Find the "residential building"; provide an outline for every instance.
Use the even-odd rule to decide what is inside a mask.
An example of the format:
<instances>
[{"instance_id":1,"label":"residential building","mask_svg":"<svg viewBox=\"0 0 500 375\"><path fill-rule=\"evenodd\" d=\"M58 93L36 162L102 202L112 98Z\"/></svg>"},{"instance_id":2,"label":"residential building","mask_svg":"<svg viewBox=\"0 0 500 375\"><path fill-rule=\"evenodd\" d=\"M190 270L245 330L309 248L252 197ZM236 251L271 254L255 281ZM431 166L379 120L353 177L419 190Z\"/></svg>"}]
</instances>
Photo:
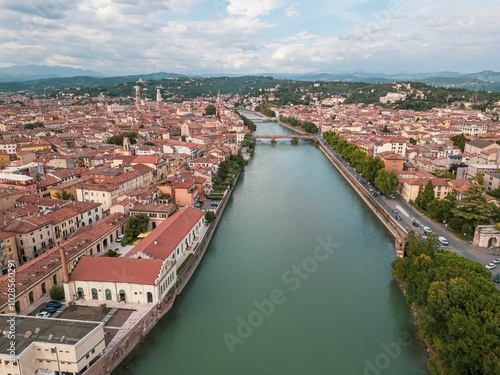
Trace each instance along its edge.
<instances>
[{"instance_id":1,"label":"residential building","mask_svg":"<svg viewBox=\"0 0 500 375\"><path fill-rule=\"evenodd\" d=\"M96 322L56 319L25 316L16 316L0 315L0 324L5 328L12 326L12 321L15 322L14 340L16 349L13 355L10 349L10 341L5 338L0 346L0 373L12 375L41 374L74 374L83 372L97 359L104 353L105 345L104 323Z\"/></svg>"}]
</instances>

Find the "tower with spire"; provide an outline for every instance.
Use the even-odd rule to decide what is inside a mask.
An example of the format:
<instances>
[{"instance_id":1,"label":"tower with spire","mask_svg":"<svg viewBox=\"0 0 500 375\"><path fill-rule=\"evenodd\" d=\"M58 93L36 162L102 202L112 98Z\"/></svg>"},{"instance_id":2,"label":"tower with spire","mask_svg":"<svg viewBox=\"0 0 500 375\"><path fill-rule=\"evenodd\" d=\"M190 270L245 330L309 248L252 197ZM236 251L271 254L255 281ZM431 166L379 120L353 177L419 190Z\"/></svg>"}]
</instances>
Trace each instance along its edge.
<instances>
[{"instance_id":1,"label":"tower with spire","mask_svg":"<svg viewBox=\"0 0 500 375\"><path fill-rule=\"evenodd\" d=\"M130 139L128 137L124 137L123 140L123 155L131 155L131 146Z\"/></svg>"},{"instance_id":2,"label":"tower with spire","mask_svg":"<svg viewBox=\"0 0 500 375\"><path fill-rule=\"evenodd\" d=\"M216 106L216 117L219 121L221 118L221 104L220 89L218 92Z\"/></svg>"},{"instance_id":3,"label":"tower with spire","mask_svg":"<svg viewBox=\"0 0 500 375\"><path fill-rule=\"evenodd\" d=\"M162 101L161 92L160 90L163 88L161 85L156 87L156 93L157 109L160 110Z\"/></svg>"},{"instance_id":4,"label":"tower with spire","mask_svg":"<svg viewBox=\"0 0 500 375\"><path fill-rule=\"evenodd\" d=\"M139 109L141 104L140 87L141 86L134 86L135 92L135 101L137 109Z\"/></svg>"}]
</instances>

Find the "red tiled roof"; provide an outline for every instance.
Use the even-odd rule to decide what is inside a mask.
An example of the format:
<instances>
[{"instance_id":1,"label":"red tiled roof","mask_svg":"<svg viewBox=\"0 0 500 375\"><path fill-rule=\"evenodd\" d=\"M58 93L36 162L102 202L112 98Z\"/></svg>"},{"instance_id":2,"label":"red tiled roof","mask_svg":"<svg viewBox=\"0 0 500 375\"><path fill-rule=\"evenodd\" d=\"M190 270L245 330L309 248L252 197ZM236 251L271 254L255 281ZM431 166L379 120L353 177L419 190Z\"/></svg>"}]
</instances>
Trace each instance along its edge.
<instances>
[{"instance_id":1,"label":"red tiled roof","mask_svg":"<svg viewBox=\"0 0 500 375\"><path fill-rule=\"evenodd\" d=\"M168 258L182 240L199 220L204 217L204 212L190 207L186 208L176 212L166 219L126 255L130 256L140 252L147 254L156 259L164 259Z\"/></svg>"},{"instance_id":2,"label":"red tiled roof","mask_svg":"<svg viewBox=\"0 0 500 375\"><path fill-rule=\"evenodd\" d=\"M163 261L156 259L112 258L114 257L91 257L85 256L80 258L70 275L70 281L86 281L109 282L117 282L148 285L154 285L162 267Z\"/></svg>"}]
</instances>

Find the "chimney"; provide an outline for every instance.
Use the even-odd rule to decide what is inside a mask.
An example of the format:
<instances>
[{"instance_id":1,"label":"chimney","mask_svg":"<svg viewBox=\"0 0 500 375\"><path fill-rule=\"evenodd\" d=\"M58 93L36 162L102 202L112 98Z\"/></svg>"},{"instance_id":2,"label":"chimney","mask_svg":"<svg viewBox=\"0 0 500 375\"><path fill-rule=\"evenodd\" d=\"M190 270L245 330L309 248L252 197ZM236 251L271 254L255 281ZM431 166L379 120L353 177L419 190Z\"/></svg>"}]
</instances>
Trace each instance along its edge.
<instances>
[{"instance_id":1,"label":"chimney","mask_svg":"<svg viewBox=\"0 0 500 375\"><path fill-rule=\"evenodd\" d=\"M66 257L66 255L63 247L59 247L60 251L61 260L63 275L63 282L65 283L69 283L69 275Z\"/></svg>"}]
</instances>

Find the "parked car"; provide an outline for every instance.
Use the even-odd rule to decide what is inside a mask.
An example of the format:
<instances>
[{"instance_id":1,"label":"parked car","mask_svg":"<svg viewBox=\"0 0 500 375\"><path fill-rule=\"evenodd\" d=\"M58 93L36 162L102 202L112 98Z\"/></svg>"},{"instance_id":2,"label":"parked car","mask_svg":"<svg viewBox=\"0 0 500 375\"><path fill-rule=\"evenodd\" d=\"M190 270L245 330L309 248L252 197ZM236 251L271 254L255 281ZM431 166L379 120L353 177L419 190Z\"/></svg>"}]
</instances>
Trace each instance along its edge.
<instances>
[{"instance_id":1,"label":"parked car","mask_svg":"<svg viewBox=\"0 0 500 375\"><path fill-rule=\"evenodd\" d=\"M492 260L492 263L496 264L500 264L500 258L499 258Z\"/></svg>"},{"instance_id":2,"label":"parked car","mask_svg":"<svg viewBox=\"0 0 500 375\"><path fill-rule=\"evenodd\" d=\"M496 268L495 264L491 263L489 263L484 267L489 270Z\"/></svg>"},{"instance_id":3,"label":"parked car","mask_svg":"<svg viewBox=\"0 0 500 375\"><path fill-rule=\"evenodd\" d=\"M211 202L211 206L218 206L219 204L219 202L213 201Z\"/></svg>"},{"instance_id":4,"label":"parked car","mask_svg":"<svg viewBox=\"0 0 500 375\"><path fill-rule=\"evenodd\" d=\"M412 225L416 227L420 227L419 223L417 221L413 221L412 224Z\"/></svg>"},{"instance_id":5,"label":"parked car","mask_svg":"<svg viewBox=\"0 0 500 375\"><path fill-rule=\"evenodd\" d=\"M446 246L450 244L449 243L447 239L445 237L439 236L438 239L441 244Z\"/></svg>"},{"instance_id":6,"label":"parked car","mask_svg":"<svg viewBox=\"0 0 500 375\"><path fill-rule=\"evenodd\" d=\"M51 314L45 311L42 311L38 313L35 315L38 317L46 318L50 317Z\"/></svg>"},{"instance_id":7,"label":"parked car","mask_svg":"<svg viewBox=\"0 0 500 375\"><path fill-rule=\"evenodd\" d=\"M432 229L426 226L423 227L424 232L428 234L428 233L432 233Z\"/></svg>"},{"instance_id":8,"label":"parked car","mask_svg":"<svg viewBox=\"0 0 500 375\"><path fill-rule=\"evenodd\" d=\"M493 281L496 283L500 283L500 273L498 273L493 277Z\"/></svg>"},{"instance_id":9,"label":"parked car","mask_svg":"<svg viewBox=\"0 0 500 375\"><path fill-rule=\"evenodd\" d=\"M55 312L56 312L57 308L48 306L46 306L46 307L40 310L40 312L46 312L52 314Z\"/></svg>"},{"instance_id":10,"label":"parked car","mask_svg":"<svg viewBox=\"0 0 500 375\"><path fill-rule=\"evenodd\" d=\"M46 307L52 307L56 308L56 309L61 307L63 305L60 302L56 301L49 301L46 305Z\"/></svg>"},{"instance_id":11,"label":"parked car","mask_svg":"<svg viewBox=\"0 0 500 375\"><path fill-rule=\"evenodd\" d=\"M116 242L120 242L127 236L124 234L122 234L117 237Z\"/></svg>"}]
</instances>

